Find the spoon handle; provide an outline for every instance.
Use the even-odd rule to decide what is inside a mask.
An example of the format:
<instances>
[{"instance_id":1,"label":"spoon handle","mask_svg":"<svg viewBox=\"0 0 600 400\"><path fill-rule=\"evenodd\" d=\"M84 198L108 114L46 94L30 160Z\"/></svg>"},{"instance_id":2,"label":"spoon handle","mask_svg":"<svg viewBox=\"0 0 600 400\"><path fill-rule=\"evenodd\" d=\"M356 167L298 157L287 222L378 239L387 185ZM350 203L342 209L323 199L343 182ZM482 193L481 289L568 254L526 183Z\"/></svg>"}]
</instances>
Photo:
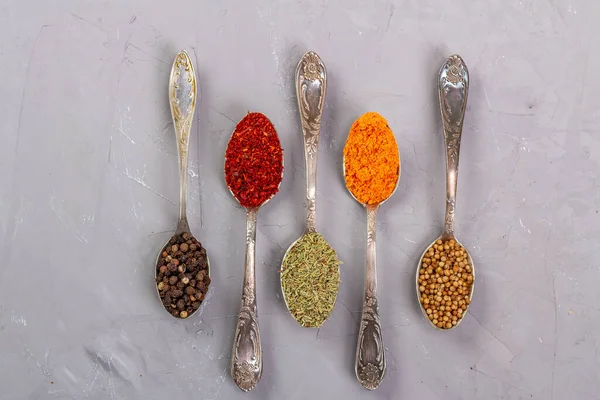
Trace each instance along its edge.
<instances>
[{"instance_id":1,"label":"spoon handle","mask_svg":"<svg viewBox=\"0 0 600 400\"><path fill-rule=\"evenodd\" d=\"M326 68L317 54L311 51L305 54L298 64L296 71L296 91L303 133L305 155L307 192L306 197L307 203L306 210L307 225L306 232L316 232L316 188L318 143L326 90Z\"/></svg>"},{"instance_id":2,"label":"spoon handle","mask_svg":"<svg viewBox=\"0 0 600 400\"><path fill-rule=\"evenodd\" d=\"M258 208L247 209L246 248L245 270L241 306L234 338L231 365L231 374L238 387L245 392L252 390L261 378L262 370L262 352L257 314L255 268L255 257L256 223Z\"/></svg>"},{"instance_id":3,"label":"spoon handle","mask_svg":"<svg viewBox=\"0 0 600 400\"><path fill-rule=\"evenodd\" d=\"M439 76L439 97L446 151L446 186L447 190L445 224L443 238L450 238L454 236L454 220L460 147L463 124L468 94L469 80L467 67L461 57L457 55L452 55L441 68Z\"/></svg>"},{"instance_id":4,"label":"spoon handle","mask_svg":"<svg viewBox=\"0 0 600 400\"><path fill-rule=\"evenodd\" d=\"M376 250L376 220L378 205L367 205L367 261L365 277L365 295L363 305L362 315L358 338L355 367L355 372L358 380L364 387L370 390L377 388L383 379L385 373L386 363L378 308L377 293Z\"/></svg>"},{"instance_id":5,"label":"spoon handle","mask_svg":"<svg viewBox=\"0 0 600 400\"><path fill-rule=\"evenodd\" d=\"M177 140L179 160L180 194L180 204L179 221L177 233L189 231L189 226L186 213L187 193L187 173L189 140L195 107L196 99L196 78L193 66L190 58L184 50L177 54L172 67L169 84L169 99L173 122Z\"/></svg>"}]
</instances>

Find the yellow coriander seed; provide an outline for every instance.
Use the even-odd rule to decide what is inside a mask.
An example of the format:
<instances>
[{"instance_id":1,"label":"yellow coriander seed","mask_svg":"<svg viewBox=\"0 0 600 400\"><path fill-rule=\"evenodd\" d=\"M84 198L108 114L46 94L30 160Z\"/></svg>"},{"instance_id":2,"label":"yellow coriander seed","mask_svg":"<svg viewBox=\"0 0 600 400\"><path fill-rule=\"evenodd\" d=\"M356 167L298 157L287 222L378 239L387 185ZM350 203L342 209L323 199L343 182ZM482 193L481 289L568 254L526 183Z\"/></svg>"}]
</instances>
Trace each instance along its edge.
<instances>
[{"instance_id":1,"label":"yellow coriander seed","mask_svg":"<svg viewBox=\"0 0 600 400\"><path fill-rule=\"evenodd\" d=\"M438 240L425 252L426 256L423 259L419 270L418 283L420 301L423 306L430 321L436 326L442 329L449 329L456 325L464 315L470 302L469 296L473 282L472 268L469 264L468 256L463 248L454 240L444 241Z\"/></svg>"}]
</instances>

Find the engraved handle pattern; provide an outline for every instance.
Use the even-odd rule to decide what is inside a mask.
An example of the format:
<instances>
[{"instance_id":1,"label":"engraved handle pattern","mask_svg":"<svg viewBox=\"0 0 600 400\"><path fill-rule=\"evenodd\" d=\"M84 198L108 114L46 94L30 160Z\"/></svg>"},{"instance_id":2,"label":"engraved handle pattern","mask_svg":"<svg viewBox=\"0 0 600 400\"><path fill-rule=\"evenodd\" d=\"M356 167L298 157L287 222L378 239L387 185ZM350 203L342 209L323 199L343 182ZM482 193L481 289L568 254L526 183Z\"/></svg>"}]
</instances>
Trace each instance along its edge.
<instances>
[{"instance_id":1,"label":"engraved handle pattern","mask_svg":"<svg viewBox=\"0 0 600 400\"><path fill-rule=\"evenodd\" d=\"M454 236L454 218L455 212L457 183L461 136L468 94L469 80L467 67L461 57L457 55L452 55L441 68L439 76L439 97L446 151L446 187L447 191L446 198L446 211L443 238L450 238Z\"/></svg>"},{"instance_id":2,"label":"engraved handle pattern","mask_svg":"<svg viewBox=\"0 0 600 400\"><path fill-rule=\"evenodd\" d=\"M173 64L170 76L169 91L169 98L173 122L178 144L180 187L180 212L177 233L189 231L189 226L186 213L187 196L187 173L189 140L195 107L196 101L196 79L194 69L190 58L185 51L180 51L176 57Z\"/></svg>"},{"instance_id":3,"label":"engraved handle pattern","mask_svg":"<svg viewBox=\"0 0 600 400\"><path fill-rule=\"evenodd\" d=\"M256 221L258 208L247 209L246 251L245 270L241 306L234 338L231 363L231 374L238 387L245 392L252 390L261 378L262 372L262 354L260 336L257 314L255 266Z\"/></svg>"},{"instance_id":4,"label":"engraved handle pattern","mask_svg":"<svg viewBox=\"0 0 600 400\"><path fill-rule=\"evenodd\" d=\"M317 165L318 143L326 90L326 70L324 64L315 52L307 52L299 62L296 71L296 91L303 133L305 150L306 180L307 190L306 194L307 206L307 232L316 232L316 181Z\"/></svg>"},{"instance_id":5,"label":"engraved handle pattern","mask_svg":"<svg viewBox=\"0 0 600 400\"><path fill-rule=\"evenodd\" d=\"M367 262L365 276L365 294L361 322L359 330L355 366L355 372L358 380L366 389L373 390L378 387L384 377L386 365L384 347L378 308L377 293L376 248L376 220L378 205L367 205Z\"/></svg>"}]
</instances>

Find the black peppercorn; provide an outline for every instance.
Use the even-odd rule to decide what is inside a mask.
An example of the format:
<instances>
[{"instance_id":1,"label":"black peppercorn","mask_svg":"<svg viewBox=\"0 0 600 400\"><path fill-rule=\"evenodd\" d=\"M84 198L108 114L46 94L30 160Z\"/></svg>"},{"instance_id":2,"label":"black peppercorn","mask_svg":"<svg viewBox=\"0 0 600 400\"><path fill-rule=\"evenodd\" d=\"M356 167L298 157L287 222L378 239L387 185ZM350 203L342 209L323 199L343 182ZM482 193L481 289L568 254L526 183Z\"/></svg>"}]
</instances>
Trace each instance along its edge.
<instances>
[{"instance_id":1,"label":"black peppercorn","mask_svg":"<svg viewBox=\"0 0 600 400\"><path fill-rule=\"evenodd\" d=\"M191 285L185 288L185 293L191 296L192 294L193 296L196 292L196 290Z\"/></svg>"},{"instance_id":2,"label":"black peppercorn","mask_svg":"<svg viewBox=\"0 0 600 400\"><path fill-rule=\"evenodd\" d=\"M189 233L184 233L172 237L161 253L156 272L156 284L163 304L172 315L181 318L186 318L199 308L210 283L208 276L208 265L206 257L206 251L198 241Z\"/></svg>"}]
</instances>

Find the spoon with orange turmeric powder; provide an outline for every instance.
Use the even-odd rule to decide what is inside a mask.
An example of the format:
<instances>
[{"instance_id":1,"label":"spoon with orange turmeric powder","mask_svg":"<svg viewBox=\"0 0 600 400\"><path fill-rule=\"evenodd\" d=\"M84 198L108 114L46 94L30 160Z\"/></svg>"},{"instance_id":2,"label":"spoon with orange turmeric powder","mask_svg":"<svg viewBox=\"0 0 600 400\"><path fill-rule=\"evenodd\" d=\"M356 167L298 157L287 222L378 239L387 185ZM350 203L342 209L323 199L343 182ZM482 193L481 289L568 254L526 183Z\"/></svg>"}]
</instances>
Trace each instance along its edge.
<instances>
[{"instance_id":1,"label":"spoon with orange turmeric powder","mask_svg":"<svg viewBox=\"0 0 600 400\"><path fill-rule=\"evenodd\" d=\"M466 313L473 294L475 269L471 256L456 238L454 232L454 221L461 136L467 100L469 83L468 70L461 57L453 54L443 65L439 74L438 89L446 152L446 212L443 233L429 245L420 258L416 273L416 293L423 313L427 319L435 328L448 330L458 326Z\"/></svg>"},{"instance_id":2,"label":"spoon with orange turmeric powder","mask_svg":"<svg viewBox=\"0 0 600 400\"><path fill-rule=\"evenodd\" d=\"M369 112L356 119L351 128L344 149L343 166L346 185L351 194L357 201L365 206L367 213L367 250L365 280L365 290L361 322L359 330L355 364L356 377L365 388L372 390L378 387L384 377L386 365L378 307L377 294L376 250L376 217L378 209L397 189L400 175L400 160L398 147L394 135L387 122L379 113Z\"/></svg>"}]
</instances>

